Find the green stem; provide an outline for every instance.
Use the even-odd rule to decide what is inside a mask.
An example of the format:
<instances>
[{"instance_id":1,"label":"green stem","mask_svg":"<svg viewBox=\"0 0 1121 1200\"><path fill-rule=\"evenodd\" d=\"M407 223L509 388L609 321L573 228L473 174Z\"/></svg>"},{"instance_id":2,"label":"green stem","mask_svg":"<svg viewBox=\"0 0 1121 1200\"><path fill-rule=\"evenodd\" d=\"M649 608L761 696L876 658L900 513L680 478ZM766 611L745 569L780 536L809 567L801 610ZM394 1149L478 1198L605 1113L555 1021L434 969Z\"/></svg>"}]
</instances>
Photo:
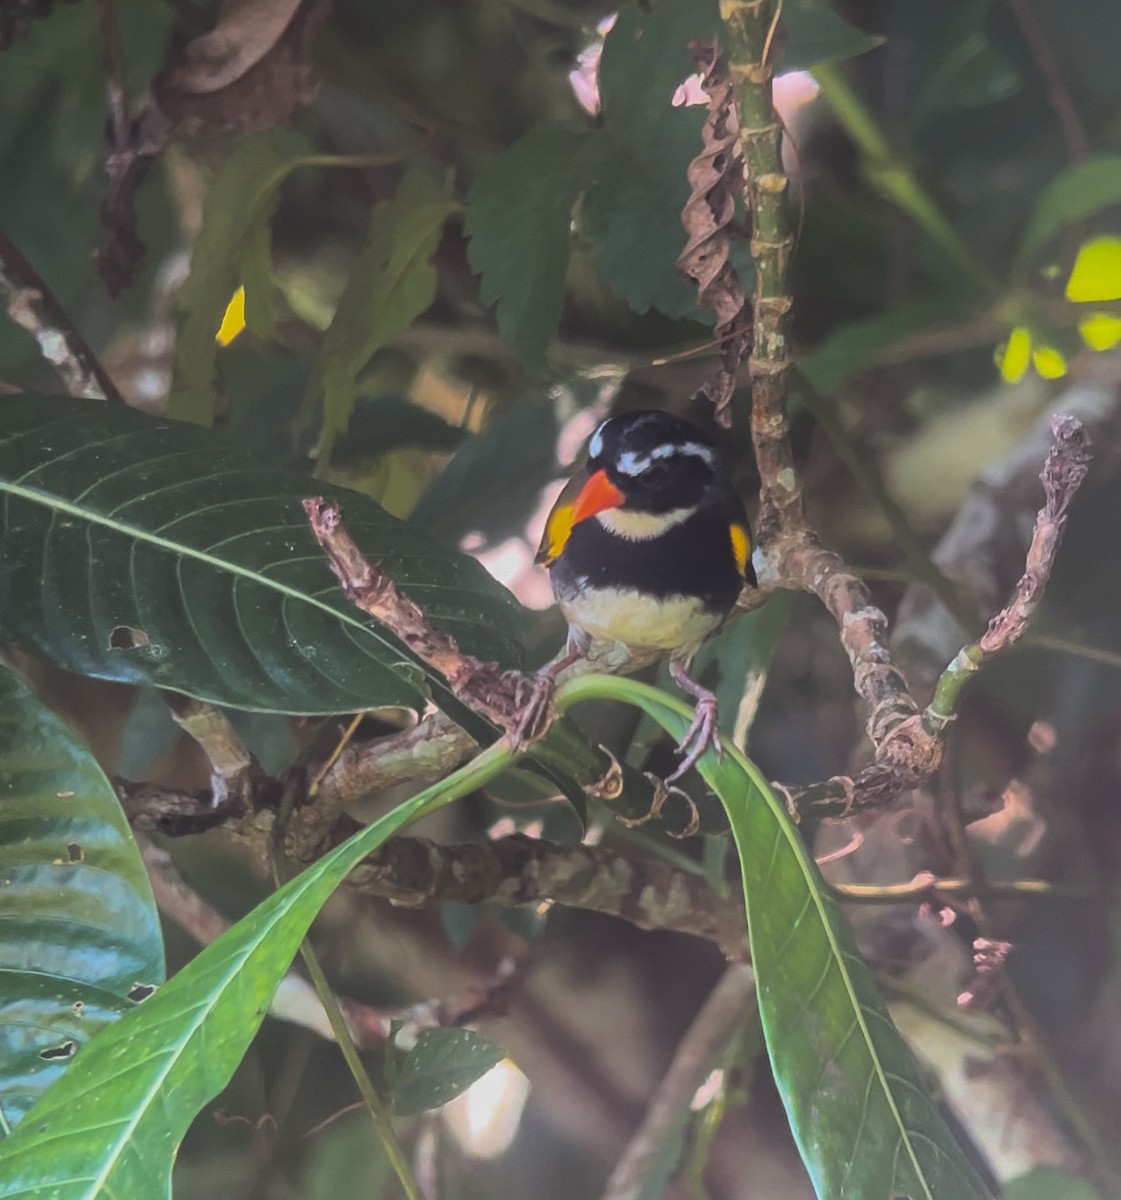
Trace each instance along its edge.
<instances>
[{"instance_id":1,"label":"green stem","mask_svg":"<svg viewBox=\"0 0 1121 1200\"><path fill-rule=\"evenodd\" d=\"M379 1139L407 1200L425 1200L389 1114L366 1070L337 1000L309 941L305 938L301 944L300 951L343 1056L362 1097ZM511 765L516 755L504 741L500 741L482 752L459 770L401 805L404 820L396 832L485 784ZM285 790L271 836L270 856L274 883L279 888L284 882L284 837L294 804L296 789L294 785Z\"/></svg>"},{"instance_id":2,"label":"green stem","mask_svg":"<svg viewBox=\"0 0 1121 1200\"><path fill-rule=\"evenodd\" d=\"M991 298L999 297L1002 290L996 280L978 264L976 258L924 188L909 165L895 153L872 113L835 64L821 64L813 69L813 76L842 127L865 156L868 175L874 184L894 203L910 216L943 250L970 282Z\"/></svg>"}]
</instances>

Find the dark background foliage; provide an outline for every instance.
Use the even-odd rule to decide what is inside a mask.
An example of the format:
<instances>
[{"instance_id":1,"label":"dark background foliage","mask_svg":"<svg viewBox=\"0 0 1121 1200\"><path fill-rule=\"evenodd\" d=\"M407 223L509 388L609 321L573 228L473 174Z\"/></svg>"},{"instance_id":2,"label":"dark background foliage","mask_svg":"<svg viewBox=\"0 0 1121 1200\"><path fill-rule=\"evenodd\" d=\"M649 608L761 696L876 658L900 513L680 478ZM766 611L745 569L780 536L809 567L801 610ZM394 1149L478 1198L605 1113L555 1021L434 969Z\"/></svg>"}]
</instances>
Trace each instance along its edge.
<instances>
[{"instance_id":1,"label":"dark background foliage","mask_svg":"<svg viewBox=\"0 0 1121 1200\"><path fill-rule=\"evenodd\" d=\"M716 359L678 356L711 337L711 323L674 267L703 110L664 104L692 69L686 42L717 27L716 4L625 4L603 50L598 116L582 111L568 77L612 5L576 0L380 0L241 5L243 39L225 59L190 50L218 17L216 4L116 0L128 108L106 106L105 3L0 4L0 232L24 253L132 406L218 428L253 467L359 490L399 518L402 570L429 545L476 552L533 611L523 616L496 594L472 608L470 565L457 565L433 608L484 652L537 665L564 635L530 560L543 498L603 411L655 405L712 423L695 392ZM796 77L784 83L796 206L794 438L813 524L868 581L895 625L895 649L917 692L928 690L963 636L927 591L929 555L955 584L973 636L1021 573L1053 405L1085 418L1097 450L1042 610L1025 645L987 670L966 703L943 772L883 814L805 830L832 882L864 892L846 908L900 1026L931 1064L937 1088L1003 1180L1018 1198L1116 1196L1121 1088L1117 883L1121 860L1121 623L1117 601L1121 361L1115 348L1088 348L1063 290L1083 246L1121 235L1121 29L1114 0L787 1L781 70L815 67L822 94L799 105ZM568 1198L600 1195L687 1027L725 968L716 944L669 929L648 931L580 906L431 903L411 909L340 893L316 924L315 943L338 992L369 1014L438 999L507 1051L532 1083L517 1137L497 1158L480 1157L431 1112L403 1125L410 1150L448 1198L502 1194ZM336 1046L291 1021L268 1019L225 1095L196 1122L177 1160L175 1196L392 1197L396 1184L361 1112L319 1127L357 1098ZM861 712L832 620L807 596L783 596L723 631L699 661L765 775L795 785L849 772L865 752ZM128 673L51 623L9 654L47 704L73 724L107 773L183 791L210 787L209 765L157 695L158 665ZM681 1116L641 1194L681 1196L799 1198L812 1194L752 1022L724 1047L721 1103ZM423 829L447 843L524 829L565 846L580 838L576 815L525 775L491 785ZM227 705L237 730L270 774L337 738L346 721L286 715L300 706L182 682ZM245 849L219 833L159 841L190 886L231 919L250 909L267 888ZM717 905L731 871L725 835L675 842L654 826L628 831L593 805L592 828L605 844L706 883ZM973 978L969 949L980 927L1011 943L1017 1036L995 1015L954 1008ZM669 747L626 710L604 704L584 725L634 767L667 768ZM29 333L0 321L0 387L59 390ZM721 437L745 496L755 492L745 388ZM0 630L19 624L53 567L34 561ZM213 337L236 288L245 287L245 330L225 346ZM173 919L165 923L169 975L198 949ZM420 684L400 670L377 702L415 706ZM921 871L950 883L884 903ZM1037 356L1022 373L1000 347L1028 341ZM355 807L368 820L400 797L379 794ZM378 1047L365 1055L379 1079L398 1069ZM360 734L390 732L393 714L376 713ZM963 831L943 813L992 812ZM51 604L75 603L63 571ZM342 712L332 693L302 711ZM1113 316L1121 285L1094 310ZM329 645L341 672L351 647Z\"/></svg>"}]
</instances>

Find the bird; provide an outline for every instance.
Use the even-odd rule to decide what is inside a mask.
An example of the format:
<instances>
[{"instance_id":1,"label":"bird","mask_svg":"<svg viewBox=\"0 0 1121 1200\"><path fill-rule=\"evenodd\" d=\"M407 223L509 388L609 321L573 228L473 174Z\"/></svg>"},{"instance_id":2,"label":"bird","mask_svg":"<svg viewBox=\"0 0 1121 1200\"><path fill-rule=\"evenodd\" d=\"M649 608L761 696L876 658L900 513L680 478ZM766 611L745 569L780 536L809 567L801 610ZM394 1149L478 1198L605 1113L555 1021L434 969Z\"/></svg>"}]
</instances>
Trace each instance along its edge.
<instances>
[{"instance_id":1,"label":"bird","mask_svg":"<svg viewBox=\"0 0 1121 1200\"><path fill-rule=\"evenodd\" d=\"M696 701L692 723L677 748L683 759L667 783L680 778L711 745L719 754L717 697L689 675L690 664L701 644L725 622L745 586L756 587L750 527L742 502L711 439L695 425L661 410L636 410L609 417L596 428L588 442L585 468L575 473L549 513L536 561L548 568L553 592L570 626L565 654L545 669L541 694L547 693L561 671L586 655L595 641L620 642L629 649L668 653L671 678Z\"/></svg>"}]
</instances>

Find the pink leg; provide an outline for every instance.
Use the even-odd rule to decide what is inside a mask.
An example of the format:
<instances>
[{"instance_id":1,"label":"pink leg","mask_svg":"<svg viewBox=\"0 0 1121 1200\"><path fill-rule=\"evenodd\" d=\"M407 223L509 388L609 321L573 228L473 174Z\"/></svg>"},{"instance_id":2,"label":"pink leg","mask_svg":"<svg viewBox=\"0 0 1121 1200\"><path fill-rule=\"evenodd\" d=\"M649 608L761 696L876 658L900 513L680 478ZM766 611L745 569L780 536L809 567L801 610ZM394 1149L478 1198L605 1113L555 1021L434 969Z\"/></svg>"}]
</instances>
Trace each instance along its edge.
<instances>
[{"instance_id":1,"label":"pink leg","mask_svg":"<svg viewBox=\"0 0 1121 1200\"><path fill-rule=\"evenodd\" d=\"M680 688L695 698L696 704L693 721L677 748L684 757L677 769L666 779L668 784L682 777L698 760L707 749L713 748L719 757L721 753L718 731L718 707L715 695L692 679L689 675L685 663L675 658L671 658L669 667L671 676Z\"/></svg>"},{"instance_id":2,"label":"pink leg","mask_svg":"<svg viewBox=\"0 0 1121 1200\"><path fill-rule=\"evenodd\" d=\"M548 723L548 717L559 674L584 656L586 649L585 642L570 633L564 655L548 664L537 673L524 703L512 737L513 745L519 748L531 742L543 733Z\"/></svg>"}]
</instances>

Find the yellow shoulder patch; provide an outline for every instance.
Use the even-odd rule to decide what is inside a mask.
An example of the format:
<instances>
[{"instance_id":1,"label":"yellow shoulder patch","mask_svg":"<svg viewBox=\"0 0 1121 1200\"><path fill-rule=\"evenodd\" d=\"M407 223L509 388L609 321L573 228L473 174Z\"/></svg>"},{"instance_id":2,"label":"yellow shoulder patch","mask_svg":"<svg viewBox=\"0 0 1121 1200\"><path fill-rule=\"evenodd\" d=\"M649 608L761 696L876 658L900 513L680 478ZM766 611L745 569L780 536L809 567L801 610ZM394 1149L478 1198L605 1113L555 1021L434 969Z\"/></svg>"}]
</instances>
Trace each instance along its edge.
<instances>
[{"instance_id":1,"label":"yellow shoulder patch","mask_svg":"<svg viewBox=\"0 0 1121 1200\"><path fill-rule=\"evenodd\" d=\"M560 556L570 536L573 525L572 514L574 505L562 502L555 505L548 517L544 534L535 561L549 566Z\"/></svg>"},{"instance_id":2,"label":"yellow shoulder patch","mask_svg":"<svg viewBox=\"0 0 1121 1200\"><path fill-rule=\"evenodd\" d=\"M741 577L746 579L747 569L751 554L751 540L748 531L742 524L732 523L729 527L729 533L732 547L738 571Z\"/></svg>"}]
</instances>

